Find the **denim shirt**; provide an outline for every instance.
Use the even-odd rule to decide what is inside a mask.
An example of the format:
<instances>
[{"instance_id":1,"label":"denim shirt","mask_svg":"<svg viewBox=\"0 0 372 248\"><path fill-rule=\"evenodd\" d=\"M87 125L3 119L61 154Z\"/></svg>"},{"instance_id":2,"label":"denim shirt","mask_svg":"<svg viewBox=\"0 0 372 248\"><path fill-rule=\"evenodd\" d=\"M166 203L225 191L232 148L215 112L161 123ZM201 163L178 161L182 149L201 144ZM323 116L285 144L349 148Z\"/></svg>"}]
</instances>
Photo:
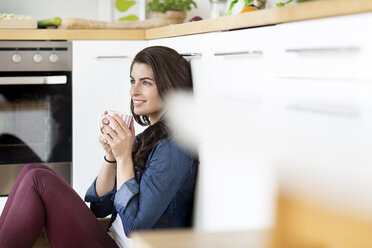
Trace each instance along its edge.
<instances>
[{"instance_id":1,"label":"denim shirt","mask_svg":"<svg viewBox=\"0 0 372 248\"><path fill-rule=\"evenodd\" d=\"M90 202L90 208L97 217L102 218L112 213L111 221L110 225L115 219L118 213L122 221L125 233L128 236L132 231L137 230L161 228L172 228L189 227L191 223L191 219L194 193L197 171L197 162L191 155L169 138L165 138L157 142L148 157L146 164L146 169L141 176L138 172L135 178L128 180L116 191L116 184L112 191L101 197L98 197L95 188L96 179L88 190L85 197L85 201Z\"/></svg>"}]
</instances>

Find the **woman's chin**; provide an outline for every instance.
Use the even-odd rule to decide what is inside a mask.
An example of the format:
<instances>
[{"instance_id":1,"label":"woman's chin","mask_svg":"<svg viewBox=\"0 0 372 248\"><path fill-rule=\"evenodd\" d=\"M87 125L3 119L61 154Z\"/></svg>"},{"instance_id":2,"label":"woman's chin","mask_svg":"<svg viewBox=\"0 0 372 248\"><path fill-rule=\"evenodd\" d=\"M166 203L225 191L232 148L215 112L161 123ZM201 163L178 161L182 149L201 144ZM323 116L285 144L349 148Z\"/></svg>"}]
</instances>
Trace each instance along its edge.
<instances>
[{"instance_id":1,"label":"woman's chin","mask_svg":"<svg viewBox=\"0 0 372 248\"><path fill-rule=\"evenodd\" d=\"M133 111L135 115L142 116L147 114L143 112L145 111L141 111L137 110L137 112L134 108L134 111Z\"/></svg>"}]
</instances>

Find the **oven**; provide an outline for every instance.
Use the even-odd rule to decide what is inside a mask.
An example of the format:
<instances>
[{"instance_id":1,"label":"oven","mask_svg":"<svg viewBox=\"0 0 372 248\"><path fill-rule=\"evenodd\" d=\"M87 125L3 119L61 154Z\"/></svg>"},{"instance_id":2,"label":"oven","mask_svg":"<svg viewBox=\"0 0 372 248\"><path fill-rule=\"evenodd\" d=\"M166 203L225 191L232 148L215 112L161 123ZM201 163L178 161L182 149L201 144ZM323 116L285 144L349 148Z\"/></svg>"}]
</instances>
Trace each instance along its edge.
<instances>
[{"instance_id":1,"label":"oven","mask_svg":"<svg viewBox=\"0 0 372 248\"><path fill-rule=\"evenodd\" d=\"M42 163L52 168L71 185L72 161L72 46L70 41L0 41L0 196L7 196L19 172L23 166L32 163Z\"/></svg>"}]
</instances>

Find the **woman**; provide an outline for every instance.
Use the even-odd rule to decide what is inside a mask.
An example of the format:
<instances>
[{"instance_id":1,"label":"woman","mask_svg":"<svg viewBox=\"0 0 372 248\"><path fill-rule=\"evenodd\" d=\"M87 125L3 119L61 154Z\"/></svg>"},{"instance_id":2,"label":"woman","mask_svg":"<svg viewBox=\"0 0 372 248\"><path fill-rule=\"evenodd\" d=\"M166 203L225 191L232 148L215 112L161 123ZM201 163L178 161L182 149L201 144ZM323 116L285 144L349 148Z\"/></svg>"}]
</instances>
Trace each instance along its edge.
<instances>
[{"instance_id":1,"label":"woman","mask_svg":"<svg viewBox=\"0 0 372 248\"><path fill-rule=\"evenodd\" d=\"M44 226L49 240L53 247L124 247L128 245L126 237L134 230L162 228L190 227L191 214L196 176L197 160L173 141L163 119L163 98L174 90L192 90L192 83L190 66L186 60L172 49L160 46L147 48L136 54L131 67L131 110L135 120L140 124L150 126L135 138L133 121L129 129L117 115L104 119L100 141L106 153L101 171L87 192L85 200L91 203L91 211L70 186L53 171L42 165L28 165L20 172L9 196L0 219L0 247L32 247ZM107 233L96 218L104 217L112 213L111 222Z\"/></svg>"}]
</instances>

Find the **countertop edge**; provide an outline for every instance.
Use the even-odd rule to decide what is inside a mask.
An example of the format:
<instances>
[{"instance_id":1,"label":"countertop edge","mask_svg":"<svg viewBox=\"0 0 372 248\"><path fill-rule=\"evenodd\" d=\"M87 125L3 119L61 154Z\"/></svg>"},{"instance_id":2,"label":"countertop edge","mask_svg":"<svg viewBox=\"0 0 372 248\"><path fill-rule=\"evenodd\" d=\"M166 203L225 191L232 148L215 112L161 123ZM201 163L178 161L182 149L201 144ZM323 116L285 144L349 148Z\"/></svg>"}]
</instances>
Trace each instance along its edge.
<instances>
[{"instance_id":1,"label":"countertop edge","mask_svg":"<svg viewBox=\"0 0 372 248\"><path fill-rule=\"evenodd\" d=\"M145 29L129 30L107 30L99 29L95 30L89 29L82 30L74 29L69 30L57 29L27 29L9 30L3 29L5 30L0 30L0 40L145 40Z\"/></svg>"}]
</instances>

